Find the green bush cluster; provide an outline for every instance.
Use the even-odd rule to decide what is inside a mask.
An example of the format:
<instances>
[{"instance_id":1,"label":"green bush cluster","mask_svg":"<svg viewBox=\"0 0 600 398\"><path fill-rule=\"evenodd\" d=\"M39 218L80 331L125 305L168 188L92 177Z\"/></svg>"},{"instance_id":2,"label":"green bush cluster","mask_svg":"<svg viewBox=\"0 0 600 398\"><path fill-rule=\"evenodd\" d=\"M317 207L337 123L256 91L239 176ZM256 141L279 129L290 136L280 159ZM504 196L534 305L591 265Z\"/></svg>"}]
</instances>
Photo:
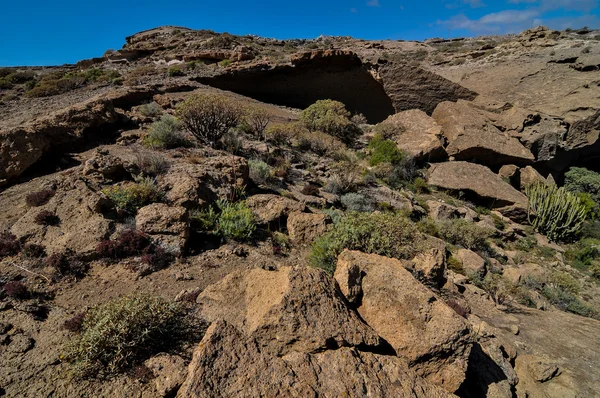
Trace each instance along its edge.
<instances>
[{"instance_id":1,"label":"green bush cluster","mask_svg":"<svg viewBox=\"0 0 600 398\"><path fill-rule=\"evenodd\" d=\"M152 124L149 131L143 141L143 145L151 148L170 149L180 147L187 147L191 146L191 142L181 130L184 125L177 119L170 115L165 115L160 119Z\"/></svg>"},{"instance_id":2,"label":"green bush cluster","mask_svg":"<svg viewBox=\"0 0 600 398\"><path fill-rule=\"evenodd\" d=\"M321 131L337 138L347 144L352 144L359 135L363 132L350 120L351 116L350 112L346 110L345 105L341 102L327 99L329 100L319 100L301 112L300 121L311 131Z\"/></svg>"},{"instance_id":3,"label":"green bush cluster","mask_svg":"<svg viewBox=\"0 0 600 398\"><path fill-rule=\"evenodd\" d=\"M595 278L600 270L600 240L591 238L586 238L581 240L567 250L565 254L566 259L570 262L573 267L583 271L591 271Z\"/></svg>"},{"instance_id":4,"label":"green bush cluster","mask_svg":"<svg viewBox=\"0 0 600 398\"><path fill-rule=\"evenodd\" d=\"M470 221L463 219L449 219L436 222L430 220L426 220L420 223L420 227L422 231L428 234L442 239L454 245L459 245L470 250L478 251L487 249L487 239L493 234L492 230L480 226Z\"/></svg>"},{"instance_id":5,"label":"green bush cluster","mask_svg":"<svg viewBox=\"0 0 600 398\"><path fill-rule=\"evenodd\" d=\"M32 97L46 97L60 94L82 87L92 82L112 83L121 76L118 71L112 70L108 70L96 68L91 68L87 70L78 72L54 72L42 76L38 82L27 91L27 96Z\"/></svg>"},{"instance_id":6,"label":"green bush cluster","mask_svg":"<svg viewBox=\"0 0 600 398\"><path fill-rule=\"evenodd\" d=\"M595 172L584 168L572 167L565 175L565 180L564 187L569 191L580 194L580 200L588 207L590 215L596 219L600 219L600 173Z\"/></svg>"},{"instance_id":7,"label":"green bush cluster","mask_svg":"<svg viewBox=\"0 0 600 398\"><path fill-rule=\"evenodd\" d=\"M271 167L266 163L264 161L252 159L248 161L249 171L249 176L255 183L260 184L266 184L269 180L271 176Z\"/></svg>"},{"instance_id":8,"label":"green bush cluster","mask_svg":"<svg viewBox=\"0 0 600 398\"><path fill-rule=\"evenodd\" d=\"M398 213L362 213L350 212L335 224L333 229L315 241L310 256L310 261L313 266L324 269L328 272L333 273L336 267L337 256L345 249L358 250L367 253L373 253L399 259L411 258L421 249L422 241L415 225L404 216Z\"/></svg>"},{"instance_id":9,"label":"green bush cluster","mask_svg":"<svg viewBox=\"0 0 600 398\"><path fill-rule=\"evenodd\" d=\"M117 185L107 188L102 191L113 203L118 211L124 212L130 215L135 215L140 208L154 202L159 202L163 196L153 178L147 177L138 179L135 183L131 183L123 185Z\"/></svg>"},{"instance_id":10,"label":"green bush cluster","mask_svg":"<svg viewBox=\"0 0 600 398\"><path fill-rule=\"evenodd\" d=\"M221 236L239 241L247 241L252 238L256 229L256 222L254 214L246 205L243 201L232 202L220 200L214 205L205 210L195 211L190 214L190 219L194 228L200 231L216 234Z\"/></svg>"},{"instance_id":11,"label":"green bush cluster","mask_svg":"<svg viewBox=\"0 0 600 398\"><path fill-rule=\"evenodd\" d=\"M370 212L374 210L374 206L372 202L368 198L361 194L355 193L348 193L340 197L341 204L349 211L366 212Z\"/></svg>"},{"instance_id":12,"label":"green bush cluster","mask_svg":"<svg viewBox=\"0 0 600 398\"><path fill-rule=\"evenodd\" d=\"M370 141L368 147L370 151L370 165L375 166L381 163L389 163L394 165L400 163L404 157L402 152L398 148L396 143L390 140L385 139L380 135L375 135Z\"/></svg>"},{"instance_id":13,"label":"green bush cluster","mask_svg":"<svg viewBox=\"0 0 600 398\"><path fill-rule=\"evenodd\" d=\"M550 240L560 241L570 240L579 235L584 222L587 216L587 209L576 195L562 188L558 188L554 185L547 185L543 183L536 183L526 188L526 194L528 198L528 211L530 224L539 232L547 236Z\"/></svg>"},{"instance_id":14,"label":"green bush cluster","mask_svg":"<svg viewBox=\"0 0 600 398\"><path fill-rule=\"evenodd\" d=\"M180 66L175 65L168 68L167 72L167 76L170 77L176 77L185 76L185 72L182 70Z\"/></svg>"},{"instance_id":15,"label":"green bush cluster","mask_svg":"<svg viewBox=\"0 0 600 398\"><path fill-rule=\"evenodd\" d=\"M212 147L216 146L218 142L231 128L236 127L243 113L241 107L224 95L216 94L196 94L189 97L177 106L176 110L179 117L187 129L199 140L203 143Z\"/></svg>"},{"instance_id":16,"label":"green bush cluster","mask_svg":"<svg viewBox=\"0 0 600 398\"><path fill-rule=\"evenodd\" d=\"M79 378L105 377L120 373L156 353L174 348L193 335L191 317L181 304L169 302L159 297L139 296L118 298L88 310L83 319L79 333L67 347L64 357L71 365L75 376Z\"/></svg>"},{"instance_id":17,"label":"green bush cluster","mask_svg":"<svg viewBox=\"0 0 600 398\"><path fill-rule=\"evenodd\" d=\"M137 109L143 116L150 117L156 117L160 116L163 112L163 108L155 102L151 102L149 103L140 105Z\"/></svg>"}]
</instances>

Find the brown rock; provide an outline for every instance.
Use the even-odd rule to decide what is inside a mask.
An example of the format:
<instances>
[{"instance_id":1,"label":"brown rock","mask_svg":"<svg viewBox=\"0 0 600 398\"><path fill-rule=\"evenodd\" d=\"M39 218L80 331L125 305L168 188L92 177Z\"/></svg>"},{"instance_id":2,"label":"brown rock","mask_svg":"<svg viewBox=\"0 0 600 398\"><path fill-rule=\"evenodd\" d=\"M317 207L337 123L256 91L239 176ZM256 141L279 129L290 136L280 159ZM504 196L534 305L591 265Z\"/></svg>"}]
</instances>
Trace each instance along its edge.
<instances>
[{"instance_id":1,"label":"brown rock","mask_svg":"<svg viewBox=\"0 0 600 398\"><path fill-rule=\"evenodd\" d=\"M498 175L508 182L514 187L518 188L519 184L519 167L515 165L503 165L500 169Z\"/></svg>"},{"instance_id":2,"label":"brown rock","mask_svg":"<svg viewBox=\"0 0 600 398\"><path fill-rule=\"evenodd\" d=\"M472 273L476 274L483 279L487 271L485 261L482 257L470 250L464 249L459 249L456 256L462 263L463 267L467 273Z\"/></svg>"},{"instance_id":3,"label":"brown rock","mask_svg":"<svg viewBox=\"0 0 600 398\"><path fill-rule=\"evenodd\" d=\"M444 135L448 141L446 152L456 160L476 160L490 166L511 163L519 165L532 163L534 157L529 150L522 145L518 140L505 133L501 132L483 112L471 106L465 101L455 102L441 102L433 113L433 118L442 126Z\"/></svg>"},{"instance_id":4,"label":"brown rock","mask_svg":"<svg viewBox=\"0 0 600 398\"><path fill-rule=\"evenodd\" d=\"M178 355L160 354L151 358L144 363L152 372L155 376L154 381L158 394L163 397L172 396L184 382L186 377L186 368L184 359Z\"/></svg>"},{"instance_id":5,"label":"brown rock","mask_svg":"<svg viewBox=\"0 0 600 398\"><path fill-rule=\"evenodd\" d=\"M357 310L363 319L401 355L409 360L409 365L420 375L452 392L456 391L464 380L472 339L470 329L462 317L449 307L430 290L420 283L405 269L400 261L376 255L345 250L339 257L335 277L343 294L347 296L356 288L352 283L359 283L362 291L362 299L357 305ZM351 275L360 275L361 279L357 282Z\"/></svg>"},{"instance_id":6,"label":"brown rock","mask_svg":"<svg viewBox=\"0 0 600 398\"><path fill-rule=\"evenodd\" d=\"M136 228L150 235L155 239L166 245L177 255L181 255L185 248L190 232L188 216L186 209L179 206L172 206L162 203L155 203L144 207L139 210L136 217Z\"/></svg>"},{"instance_id":7,"label":"brown rock","mask_svg":"<svg viewBox=\"0 0 600 398\"><path fill-rule=\"evenodd\" d=\"M304 243L310 243L320 236L327 232L331 223L330 217L322 213L308 213L294 212L289 215L287 222L287 227L290 238L295 242Z\"/></svg>"},{"instance_id":8,"label":"brown rock","mask_svg":"<svg viewBox=\"0 0 600 398\"><path fill-rule=\"evenodd\" d=\"M85 162L83 170L83 175L87 176L91 176L109 179L117 181L123 178L127 174L122 160L110 154L108 151L97 149L92 157Z\"/></svg>"},{"instance_id":9,"label":"brown rock","mask_svg":"<svg viewBox=\"0 0 600 398\"><path fill-rule=\"evenodd\" d=\"M482 199L490 201L494 207L500 207L508 205L517 205L522 208L527 208L527 198L521 193L504 181L496 174L486 167L481 165L465 162L455 161L432 165L429 171L428 183L445 189L460 191L470 191L474 193Z\"/></svg>"},{"instance_id":10,"label":"brown rock","mask_svg":"<svg viewBox=\"0 0 600 398\"><path fill-rule=\"evenodd\" d=\"M294 200L281 196L270 194L261 194L257 195L254 195L246 199L245 203L254 213L259 224L270 224L275 223L277 227L281 227L280 223L285 223L285 218L291 213L296 211L301 212L305 210L306 206L303 204Z\"/></svg>"},{"instance_id":11,"label":"brown rock","mask_svg":"<svg viewBox=\"0 0 600 398\"><path fill-rule=\"evenodd\" d=\"M283 356L276 356L232 325L219 320L211 325L196 350L189 366L188 377L177 394L177 398L213 397L217 391L219 396L276 397L296 397L313 396L336 397L347 396L435 398L451 396L439 388L427 382L408 369L403 359L397 357L380 355L360 351L355 348L345 347L315 352L295 351Z\"/></svg>"},{"instance_id":12,"label":"brown rock","mask_svg":"<svg viewBox=\"0 0 600 398\"><path fill-rule=\"evenodd\" d=\"M435 220L440 220L455 219L462 218L471 221L473 221L479 217L477 213L470 209L465 207L459 208L440 201L430 200L426 202L428 209L428 213L429 217Z\"/></svg>"},{"instance_id":13,"label":"brown rock","mask_svg":"<svg viewBox=\"0 0 600 398\"><path fill-rule=\"evenodd\" d=\"M547 357L533 356L526 356L520 359L527 363L527 368L530 374L535 381L540 382L545 382L560 374L559 368L556 363Z\"/></svg>"},{"instance_id":14,"label":"brown rock","mask_svg":"<svg viewBox=\"0 0 600 398\"><path fill-rule=\"evenodd\" d=\"M284 267L277 271L268 271L256 268L250 270L236 271L228 275L219 282L206 288L197 298L197 303L202 304L202 315L210 322L223 319L264 346L263 350L267 350L277 355L284 355L292 351L312 352L333 346L356 346L363 345L375 347L381 344L379 336L345 305L345 300L337 292L333 281L325 272L311 268L303 268L293 269Z\"/></svg>"},{"instance_id":15,"label":"brown rock","mask_svg":"<svg viewBox=\"0 0 600 398\"><path fill-rule=\"evenodd\" d=\"M545 178L536 170L532 166L527 166L520 169L520 187L523 192L528 186L529 186L537 182L546 183Z\"/></svg>"},{"instance_id":16,"label":"brown rock","mask_svg":"<svg viewBox=\"0 0 600 398\"><path fill-rule=\"evenodd\" d=\"M397 136L393 137L399 148L415 158L416 162L433 161L439 161L448 157L443 146L441 127L429 116L421 110L417 109L402 111L387 118L382 124L388 124L394 126L397 130L402 132Z\"/></svg>"},{"instance_id":17,"label":"brown rock","mask_svg":"<svg viewBox=\"0 0 600 398\"><path fill-rule=\"evenodd\" d=\"M446 259L446 253L445 242L440 239L428 237L428 246L433 247L415 256L406 268L410 270L419 280L428 285L436 287L441 287L445 281Z\"/></svg>"}]
</instances>

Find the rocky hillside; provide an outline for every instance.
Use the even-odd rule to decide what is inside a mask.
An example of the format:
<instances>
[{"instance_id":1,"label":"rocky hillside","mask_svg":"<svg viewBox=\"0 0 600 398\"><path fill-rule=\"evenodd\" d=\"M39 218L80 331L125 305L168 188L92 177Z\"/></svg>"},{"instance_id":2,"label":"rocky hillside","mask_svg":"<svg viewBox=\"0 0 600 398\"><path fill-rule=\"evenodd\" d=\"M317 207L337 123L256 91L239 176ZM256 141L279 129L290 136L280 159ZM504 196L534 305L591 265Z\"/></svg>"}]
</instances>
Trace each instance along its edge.
<instances>
[{"instance_id":1,"label":"rocky hillside","mask_svg":"<svg viewBox=\"0 0 600 398\"><path fill-rule=\"evenodd\" d=\"M357 40L346 36L284 41L163 26L131 36L121 50L108 50L104 56L56 68L0 68L0 305L0 397L213 397L220 396L593 397L600 391L600 375L593 370L600 361L600 166L600 31L553 31L540 27L515 35L418 42Z\"/></svg>"}]
</instances>

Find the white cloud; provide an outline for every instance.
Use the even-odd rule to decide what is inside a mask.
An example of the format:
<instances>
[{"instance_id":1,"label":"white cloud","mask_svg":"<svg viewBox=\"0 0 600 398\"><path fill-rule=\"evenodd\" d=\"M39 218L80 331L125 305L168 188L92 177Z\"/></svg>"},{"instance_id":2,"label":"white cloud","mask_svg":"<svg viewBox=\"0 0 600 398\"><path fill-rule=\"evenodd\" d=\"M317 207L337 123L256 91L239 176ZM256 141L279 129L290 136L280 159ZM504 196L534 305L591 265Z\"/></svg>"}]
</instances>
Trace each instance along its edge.
<instances>
[{"instance_id":1,"label":"white cloud","mask_svg":"<svg viewBox=\"0 0 600 398\"><path fill-rule=\"evenodd\" d=\"M370 0L368 1L367 1L366 5L372 7L380 7L380 5L379 0Z\"/></svg>"},{"instance_id":2,"label":"white cloud","mask_svg":"<svg viewBox=\"0 0 600 398\"><path fill-rule=\"evenodd\" d=\"M535 10L507 10L488 14L478 19L470 19L463 14L455 16L448 20L442 21L438 21L438 25L446 26L448 29L463 30L468 30L480 34L491 34L512 33L520 31L534 26L535 21L539 19L540 12Z\"/></svg>"},{"instance_id":3,"label":"white cloud","mask_svg":"<svg viewBox=\"0 0 600 398\"><path fill-rule=\"evenodd\" d=\"M509 3L518 4L524 3L537 5L541 9L545 11L561 9L568 10L588 12L598 7L598 0L509 0Z\"/></svg>"}]
</instances>

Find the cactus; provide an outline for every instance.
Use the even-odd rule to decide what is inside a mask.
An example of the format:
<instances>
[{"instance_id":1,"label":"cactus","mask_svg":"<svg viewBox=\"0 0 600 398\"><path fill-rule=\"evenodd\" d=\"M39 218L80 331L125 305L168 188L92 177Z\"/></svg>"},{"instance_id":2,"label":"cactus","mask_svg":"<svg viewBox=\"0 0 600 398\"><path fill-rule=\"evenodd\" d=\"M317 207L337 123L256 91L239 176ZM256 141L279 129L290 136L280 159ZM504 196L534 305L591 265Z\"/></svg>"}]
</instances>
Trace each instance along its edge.
<instances>
[{"instance_id":1,"label":"cactus","mask_svg":"<svg viewBox=\"0 0 600 398\"><path fill-rule=\"evenodd\" d=\"M543 183L535 183L526 188L526 194L528 198L528 215L530 224L539 232L545 235L550 239L554 241L572 239L578 235L587 216L588 210L578 197L563 188L559 188L554 185L547 185Z\"/></svg>"}]
</instances>

